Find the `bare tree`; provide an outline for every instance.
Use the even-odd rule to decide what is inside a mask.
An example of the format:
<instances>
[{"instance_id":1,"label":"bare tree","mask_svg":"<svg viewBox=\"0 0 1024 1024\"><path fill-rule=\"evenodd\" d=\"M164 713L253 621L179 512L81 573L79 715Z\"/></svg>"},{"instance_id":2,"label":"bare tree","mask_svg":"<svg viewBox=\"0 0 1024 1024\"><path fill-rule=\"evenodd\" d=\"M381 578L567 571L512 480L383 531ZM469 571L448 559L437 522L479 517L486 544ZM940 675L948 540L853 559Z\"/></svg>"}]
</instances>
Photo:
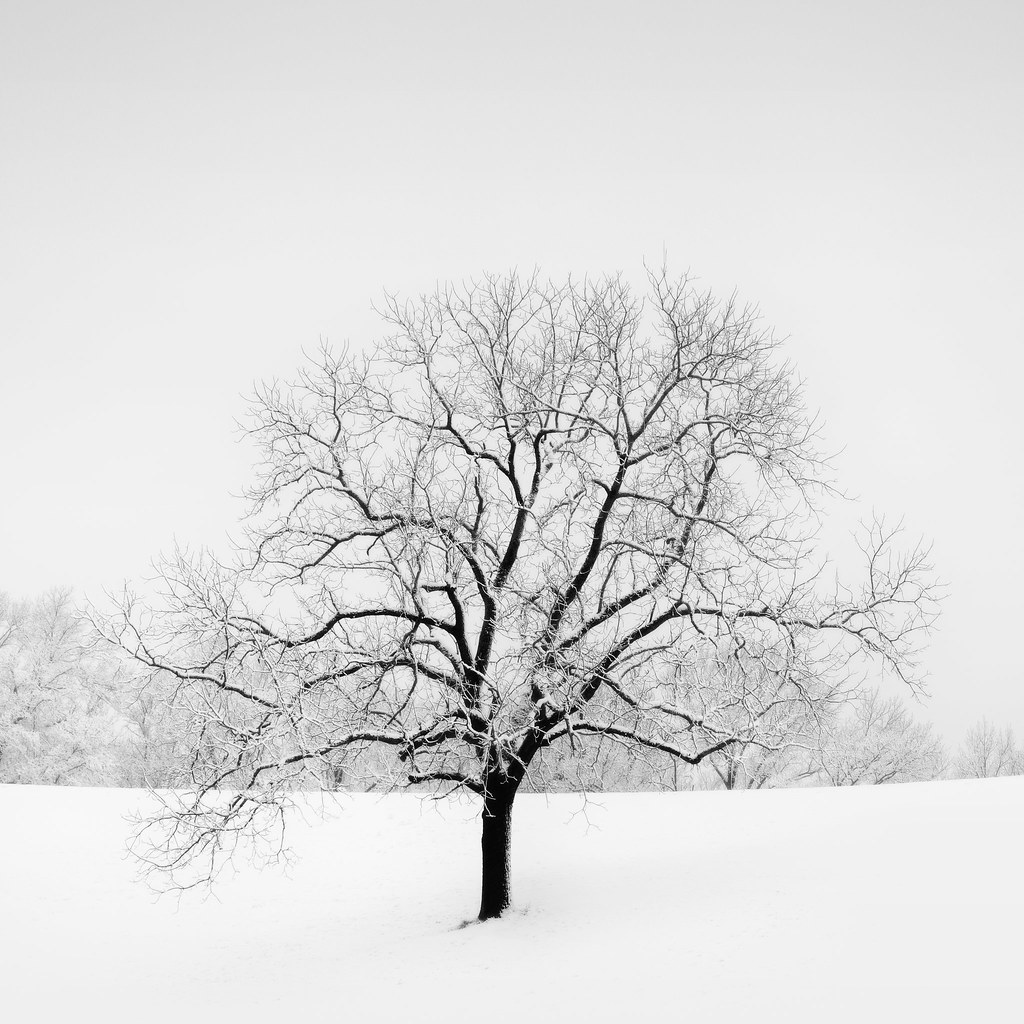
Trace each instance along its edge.
<instances>
[{"instance_id":1,"label":"bare tree","mask_svg":"<svg viewBox=\"0 0 1024 1024\"><path fill-rule=\"evenodd\" d=\"M711 770L710 778L705 771L704 781L700 788L722 788L728 790L774 788L786 785L799 777L802 766L800 757L806 746L797 736L774 747L768 747L761 743L736 744L708 757L706 762Z\"/></svg>"},{"instance_id":2,"label":"bare tree","mask_svg":"<svg viewBox=\"0 0 1024 1024\"><path fill-rule=\"evenodd\" d=\"M119 744L123 737L123 723L117 708L117 698L110 654L99 655L89 649L85 625L78 614L70 589L54 589L35 599L18 602L0 596L0 781L10 783L60 784L121 782Z\"/></svg>"},{"instance_id":3,"label":"bare tree","mask_svg":"<svg viewBox=\"0 0 1024 1024\"><path fill-rule=\"evenodd\" d=\"M168 787L180 779L182 766L188 764L192 746L188 731L192 721L176 707L172 695L174 682L163 674L140 673L134 661L128 667L119 661L115 667L114 699L124 726L118 746L118 780L120 784L130 786Z\"/></svg>"},{"instance_id":4,"label":"bare tree","mask_svg":"<svg viewBox=\"0 0 1024 1024\"><path fill-rule=\"evenodd\" d=\"M1017 748L1011 727L998 728L983 718L980 722L969 730L958 753L955 766L955 775L960 778L986 778L1011 775L1024 774L1024 752Z\"/></svg>"},{"instance_id":5,"label":"bare tree","mask_svg":"<svg viewBox=\"0 0 1024 1024\"><path fill-rule=\"evenodd\" d=\"M869 785L929 780L939 778L945 770L946 759L941 740L935 736L929 724L915 721L899 697L884 699L876 688L852 702L848 711L823 730L820 743L812 754L804 776L818 779L834 786Z\"/></svg>"},{"instance_id":6,"label":"bare tree","mask_svg":"<svg viewBox=\"0 0 1024 1024\"><path fill-rule=\"evenodd\" d=\"M727 644L723 650L692 668L688 686L700 689L702 706L715 708L720 720L719 729L745 737L708 755L693 772L692 783L697 788L756 789L784 784L798 777L808 751L816 747L823 723L831 719L850 697L849 682L845 676L826 672L808 676L802 685L802 700L785 699L763 708L756 731L746 729L744 720L750 705L749 692L772 694L779 690L763 658L745 659L742 651Z\"/></svg>"},{"instance_id":7,"label":"bare tree","mask_svg":"<svg viewBox=\"0 0 1024 1024\"><path fill-rule=\"evenodd\" d=\"M247 541L236 566L179 554L163 564L164 593L158 604L129 596L107 634L146 666L175 677L174 703L190 720L194 754L180 782L192 791L155 818L148 856L161 867L214 866L239 835L278 818L288 791L308 778L318 785L341 752L376 748L378 772L397 783L470 792L482 798L481 919L498 916L510 905L510 834L513 802L528 773L543 780L546 750L556 743L578 751L585 736L692 765L737 745L778 746L772 723L789 708L808 709L862 658L879 660L912 684L914 650L933 613L925 551L893 552L893 530L876 523L865 536L866 576L851 588L827 582L813 557L823 465L797 380L754 310L716 299L662 273L651 273L645 302L620 277L557 284L511 275L440 290L413 302L389 298L381 311L392 335L365 355L324 351L290 385L263 385L254 398L252 432L262 450ZM705 686L698 667L726 655L736 662L729 686Z\"/></svg>"}]
</instances>

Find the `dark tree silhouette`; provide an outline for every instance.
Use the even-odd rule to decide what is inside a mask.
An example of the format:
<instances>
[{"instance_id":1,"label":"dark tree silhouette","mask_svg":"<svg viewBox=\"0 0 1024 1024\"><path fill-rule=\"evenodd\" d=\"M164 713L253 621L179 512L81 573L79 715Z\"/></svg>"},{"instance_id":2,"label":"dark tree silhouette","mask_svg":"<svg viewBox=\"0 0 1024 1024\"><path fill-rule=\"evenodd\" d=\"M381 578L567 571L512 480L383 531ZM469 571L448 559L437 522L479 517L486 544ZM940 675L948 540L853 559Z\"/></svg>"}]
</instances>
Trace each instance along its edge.
<instances>
[{"instance_id":1,"label":"dark tree silhouette","mask_svg":"<svg viewBox=\"0 0 1024 1024\"><path fill-rule=\"evenodd\" d=\"M716 299L662 273L651 273L643 302L620 277L552 284L535 277L489 277L409 302L388 298L381 312L392 334L368 353L322 353L290 384L257 389L252 430L262 452L247 542L235 566L180 554L162 565L166 593L158 607L129 597L107 633L147 666L174 678L173 702L191 721L194 757L179 782L190 789L153 820L149 858L170 869L199 861L208 873L237 836L277 816L290 788L322 779L343 754L396 782L477 793L482 810L482 918L498 917L510 904L510 835L514 799L527 773L544 773L545 749L591 735L693 764L734 746L776 748L776 723L829 697L855 657L878 658L910 682L917 635L933 614L924 552L892 553L892 532L876 524L866 538L867 575L852 588L824 587L812 555L823 466L796 378L754 310ZM709 682L700 667L727 657L732 669Z\"/></svg>"}]
</instances>

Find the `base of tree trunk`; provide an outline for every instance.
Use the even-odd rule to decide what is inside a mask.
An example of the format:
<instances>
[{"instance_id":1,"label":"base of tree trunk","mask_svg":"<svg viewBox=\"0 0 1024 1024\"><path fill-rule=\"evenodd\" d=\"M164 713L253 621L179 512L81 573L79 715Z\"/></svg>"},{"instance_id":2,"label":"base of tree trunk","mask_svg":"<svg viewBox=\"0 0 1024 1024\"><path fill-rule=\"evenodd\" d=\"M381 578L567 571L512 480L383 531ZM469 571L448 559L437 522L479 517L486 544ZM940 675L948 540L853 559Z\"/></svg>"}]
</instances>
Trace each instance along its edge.
<instances>
[{"instance_id":1,"label":"base of tree trunk","mask_svg":"<svg viewBox=\"0 0 1024 1024\"><path fill-rule=\"evenodd\" d=\"M485 803L482 819L482 877L479 919L486 920L500 917L509 907L511 902L510 879L510 850L512 801L507 799L489 799Z\"/></svg>"}]
</instances>

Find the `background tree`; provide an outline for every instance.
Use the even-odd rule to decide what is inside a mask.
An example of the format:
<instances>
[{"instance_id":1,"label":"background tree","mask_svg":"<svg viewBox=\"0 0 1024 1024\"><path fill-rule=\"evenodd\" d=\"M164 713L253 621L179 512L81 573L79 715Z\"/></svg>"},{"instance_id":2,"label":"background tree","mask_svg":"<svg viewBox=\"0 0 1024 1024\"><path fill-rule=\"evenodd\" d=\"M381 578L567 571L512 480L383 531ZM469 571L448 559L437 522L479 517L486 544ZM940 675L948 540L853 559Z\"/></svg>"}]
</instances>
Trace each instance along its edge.
<instances>
[{"instance_id":1,"label":"background tree","mask_svg":"<svg viewBox=\"0 0 1024 1024\"><path fill-rule=\"evenodd\" d=\"M946 766L946 757L941 740L935 736L929 724L916 722L899 697L883 698L877 689L871 689L852 702L847 710L821 732L820 743L813 749L805 775L834 786L868 785L931 780L941 776Z\"/></svg>"},{"instance_id":2,"label":"background tree","mask_svg":"<svg viewBox=\"0 0 1024 1024\"><path fill-rule=\"evenodd\" d=\"M799 777L801 769L800 755L807 747L798 734L772 746L759 742L735 744L706 759L706 770L696 772L695 788L710 789L722 788L728 790L774 788L787 785Z\"/></svg>"},{"instance_id":3,"label":"background tree","mask_svg":"<svg viewBox=\"0 0 1024 1024\"><path fill-rule=\"evenodd\" d=\"M984 718L969 730L958 752L953 771L958 778L986 778L1010 775L1024 774L1024 753L1016 745L1011 727L998 728Z\"/></svg>"},{"instance_id":4,"label":"background tree","mask_svg":"<svg viewBox=\"0 0 1024 1024\"><path fill-rule=\"evenodd\" d=\"M180 780L182 771L192 755L192 738L187 735L191 720L182 715L175 705L173 694L174 682L164 674L139 672L136 662L127 665L119 661L116 665L115 701L123 722L123 728L118 746L118 782L127 786L168 787Z\"/></svg>"},{"instance_id":5,"label":"background tree","mask_svg":"<svg viewBox=\"0 0 1024 1024\"><path fill-rule=\"evenodd\" d=\"M236 565L180 555L163 564L164 593L157 604L129 596L107 633L144 665L175 678L174 706L190 723L194 756L178 782L192 790L150 821L148 856L159 867L212 869L236 838L279 819L288 791L308 777L318 785L341 752L373 748L384 780L475 793L482 804L481 919L499 915L508 907L512 803L529 772L543 779L546 751L556 743L575 751L589 735L692 765L736 745L774 742L774 721L789 708L808 709L862 658L878 659L911 683L913 648L932 614L925 552L893 553L893 532L876 523L864 540L867 574L852 587L825 580L813 557L823 466L796 378L754 310L698 292L685 281L652 272L645 302L619 277L551 284L535 277L490 277L405 303L389 297L381 312L392 334L366 355L325 351L289 385L270 384L256 391L252 432L262 451L247 539ZM725 656L734 660L730 686L704 685L700 666Z\"/></svg>"},{"instance_id":6,"label":"background tree","mask_svg":"<svg viewBox=\"0 0 1024 1024\"><path fill-rule=\"evenodd\" d=\"M124 722L118 707L120 697L111 653L90 650L86 625L78 614L70 589L56 589L32 600L17 602L0 596L0 782L46 784L103 784L123 782L121 746L126 737Z\"/></svg>"},{"instance_id":7,"label":"background tree","mask_svg":"<svg viewBox=\"0 0 1024 1024\"><path fill-rule=\"evenodd\" d=\"M691 784L696 788L753 789L783 785L798 777L808 751L816 747L823 726L849 698L848 681L842 674L828 673L810 675L803 684L803 699L776 701L764 707L756 732L748 733L744 726L750 703L748 692L772 694L777 690L762 661L746 664L739 651L726 645L725 649L690 670L687 686L701 690L701 705L715 708L720 732L741 737L709 755L691 773ZM710 741L716 737L710 732L706 737Z\"/></svg>"}]
</instances>

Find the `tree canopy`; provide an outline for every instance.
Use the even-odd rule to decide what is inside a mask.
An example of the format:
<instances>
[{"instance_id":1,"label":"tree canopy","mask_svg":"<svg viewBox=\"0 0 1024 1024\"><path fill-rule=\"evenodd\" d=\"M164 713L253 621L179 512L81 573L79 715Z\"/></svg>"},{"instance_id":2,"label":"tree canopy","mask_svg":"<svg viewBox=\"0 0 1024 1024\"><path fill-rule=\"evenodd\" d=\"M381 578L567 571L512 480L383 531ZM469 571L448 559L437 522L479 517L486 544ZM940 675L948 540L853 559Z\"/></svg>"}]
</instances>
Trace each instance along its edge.
<instances>
[{"instance_id":1,"label":"tree canopy","mask_svg":"<svg viewBox=\"0 0 1024 1024\"><path fill-rule=\"evenodd\" d=\"M407 302L390 296L380 309L388 335L371 348L319 352L291 383L259 386L253 400L251 431L261 451L246 539L234 564L179 554L163 563L164 595L158 606L129 598L107 633L151 669L174 681L173 703L191 722L194 755L180 781L190 793L167 811L154 857L172 867L199 858L208 865L239 830L277 813L288 790L342 760L373 756L374 770L397 783L467 790L482 797L484 877L481 917L496 916L508 905L508 848L512 802L527 773L543 774L546 748L592 736L693 764L732 747L778 749L788 725L836 697L857 660L874 658L914 685L914 651L934 612L926 551L894 549L894 531L876 522L864 536L865 573L843 585L825 578L815 552L820 497L829 491L814 418L805 409L798 379L754 309L704 293L662 271L650 273L643 298L620 276L554 283L535 275L489 276Z\"/></svg>"}]
</instances>

